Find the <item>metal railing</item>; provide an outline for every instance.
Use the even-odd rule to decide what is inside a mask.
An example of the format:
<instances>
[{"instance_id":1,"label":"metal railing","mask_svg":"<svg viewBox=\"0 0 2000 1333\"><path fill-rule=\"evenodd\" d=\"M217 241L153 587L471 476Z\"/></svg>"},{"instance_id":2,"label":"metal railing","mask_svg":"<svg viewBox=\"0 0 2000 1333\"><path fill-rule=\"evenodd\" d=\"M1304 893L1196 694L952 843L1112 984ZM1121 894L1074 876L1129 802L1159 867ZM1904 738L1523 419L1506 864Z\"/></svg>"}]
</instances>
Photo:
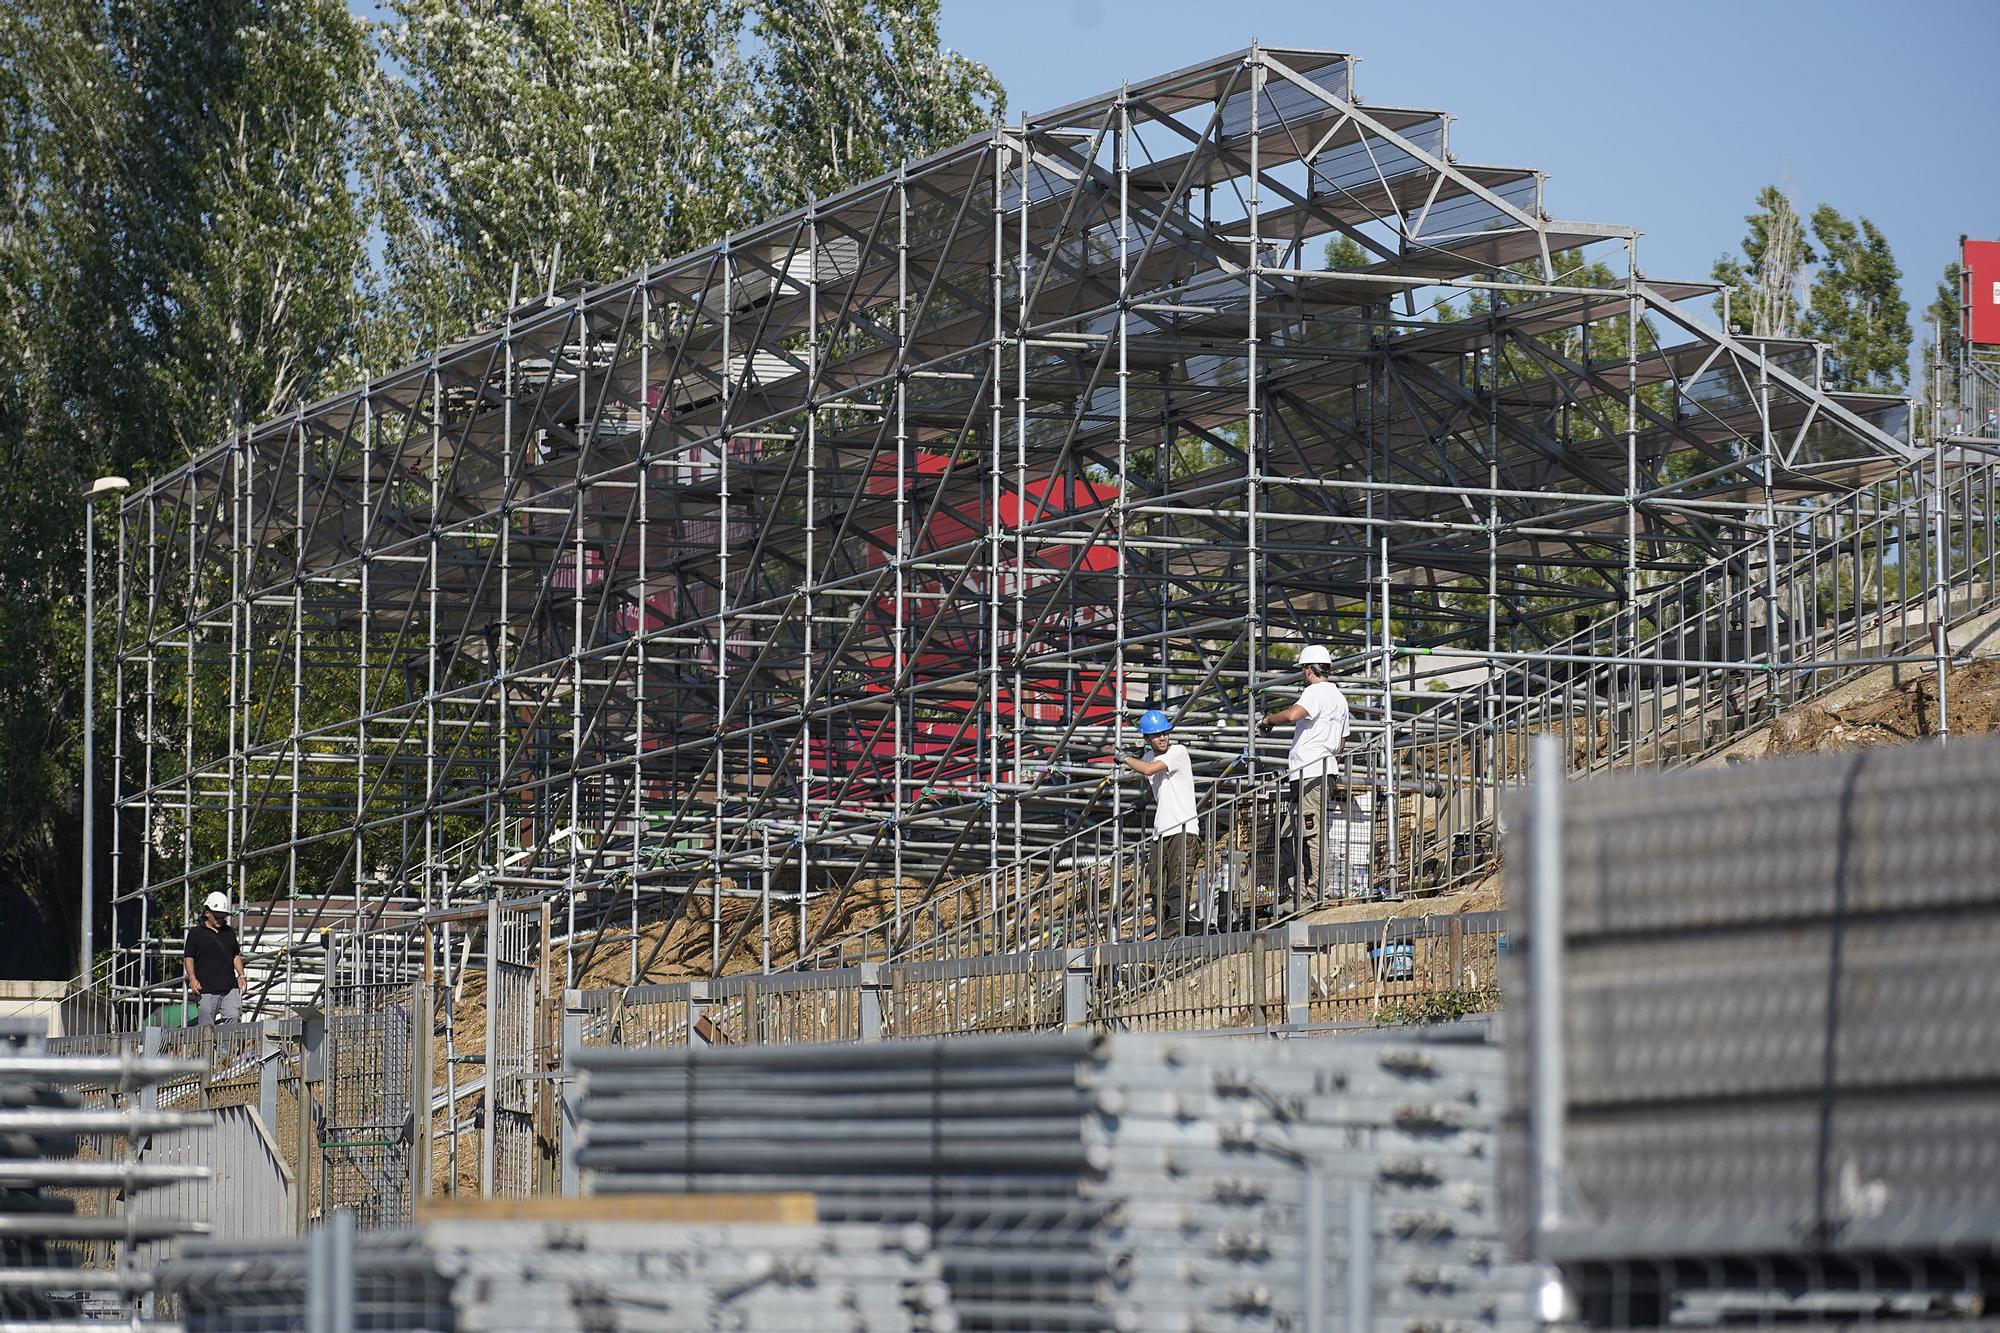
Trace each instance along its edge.
<instances>
[{"instance_id":1,"label":"metal railing","mask_svg":"<svg viewBox=\"0 0 2000 1333\"><path fill-rule=\"evenodd\" d=\"M1396 664L1382 679L1351 686L1357 731L1326 781L1313 862L1322 868L1320 894L1299 893L1307 847L1291 782L1241 774L1248 756L1203 755L1193 737L1198 776L1208 766L1198 848L1188 859L1186 900L1178 914L1162 910L1152 866L1155 846L1129 812L1095 822L994 870L937 886L906 910L808 950L791 967L840 968L871 962L959 959L1278 924L1324 898L1412 898L1451 890L1494 870L1498 791L1523 781L1531 737L1557 735L1570 772L1685 765L1708 758L1780 713L1817 699L1863 672L1891 664L1933 669L1941 659L1942 626L1991 603L1997 580L1995 469L1984 465L1941 469L1920 463L1859 490L1773 506L1767 533L1701 566L1679 580L1639 591L1626 610L1579 627L1567 637L1502 651L1399 644L1372 656Z\"/></svg>"},{"instance_id":2,"label":"metal railing","mask_svg":"<svg viewBox=\"0 0 2000 1333\"><path fill-rule=\"evenodd\" d=\"M1924 468L1901 472L1865 491L1837 497L1783 524L1764 553L1715 563L1659 589L1616 620L1599 621L1504 673L1497 694L1508 702L1486 729L1507 741L1503 777L1513 783L1524 777L1528 737L1545 732L1559 737L1569 772L1691 764L1715 754L1780 712L1810 702L1863 672L1887 665L1931 667L1939 660L1939 626L1991 603L1996 574L1994 469L1982 466L1950 470L1940 490Z\"/></svg>"},{"instance_id":3,"label":"metal railing","mask_svg":"<svg viewBox=\"0 0 2000 1333\"><path fill-rule=\"evenodd\" d=\"M48 1054L76 1060L83 1069L91 1062L120 1061L173 1070L140 1088L112 1070L110 1077L72 1085L85 1104L112 1111L140 1105L180 1113L227 1111L240 1121L254 1110L259 1128L250 1132L281 1161L290 1183L284 1205L291 1228L304 1229L313 1209L307 1185L314 1175L311 1163L316 1132L317 1037L300 1018L185 1028L150 1027L134 1032L80 1034L46 1039ZM227 1212L228 1189L256 1187L223 1171L210 1202L226 1211L214 1219L226 1229L237 1223ZM273 1206L270 1198L261 1198L259 1207Z\"/></svg>"},{"instance_id":4,"label":"metal railing","mask_svg":"<svg viewBox=\"0 0 2000 1333\"><path fill-rule=\"evenodd\" d=\"M1714 755L1782 712L1817 699L1863 672L1890 664L1932 669L1940 660L1941 626L1991 604L1999 576L1993 466L1917 463L1858 489L1774 501L1763 530L1717 554L1689 549L1692 572L1673 582L1638 588L1624 608L1555 639L1522 642L1503 635L1484 648L1399 643L1365 654L1367 679L1347 683L1357 729L1326 783L1313 857L1307 858L1296 796L1286 778L1253 774L1250 756L1205 747L1200 733L1187 737L1206 793L1180 911L1162 912L1142 813L1132 802L989 871L931 886L875 922L833 939L812 939L797 957L770 960L781 971L994 956L1278 925L1311 907L1316 897L1418 898L1473 883L1496 867L1497 793L1522 781L1530 738L1556 734L1570 772L1691 764ZM1074 764L1068 777L1106 773L1093 808L1103 811L1118 773ZM1305 860L1332 868L1315 893L1300 890Z\"/></svg>"},{"instance_id":5,"label":"metal railing","mask_svg":"<svg viewBox=\"0 0 2000 1333\"><path fill-rule=\"evenodd\" d=\"M1405 896L1411 879L1402 869L1414 856L1427 859L1432 885L1463 877L1475 868L1474 845L1451 816L1421 829L1398 828L1394 814L1384 813L1385 794L1410 789L1407 765L1385 762L1379 734L1323 766L1316 786L1303 793L1289 778L1256 780L1225 777L1212 781L1192 845L1163 846L1119 816L1082 828L990 875L945 886L899 918L888 918L809 951L795 966L813 969L892 961L968 960L1036 950L1225 932L1281 922L1320 903ZM1310 791L1319 795L1314 819L1304 817ZM1440 866L1456 847L1456 866Z\"/></svg>"},{"instance_id":6,"label":"metal railing","mask_svg":"<svg viewBox=\"0 0 2000 1333\"><path fill-rule=\"evenodd\" d=\"M572 992L566 1045L637 1045L831 1043L989 1033L1069 1030L1248 1031L1426 1021L1491 1009L1500 1002L1496 958L1505 946L1503 913L1483 912L1344 923L1294 923L1271 929L1031 951L975 959L864 965L846 969Z\"/></svg>"}]
</instances>

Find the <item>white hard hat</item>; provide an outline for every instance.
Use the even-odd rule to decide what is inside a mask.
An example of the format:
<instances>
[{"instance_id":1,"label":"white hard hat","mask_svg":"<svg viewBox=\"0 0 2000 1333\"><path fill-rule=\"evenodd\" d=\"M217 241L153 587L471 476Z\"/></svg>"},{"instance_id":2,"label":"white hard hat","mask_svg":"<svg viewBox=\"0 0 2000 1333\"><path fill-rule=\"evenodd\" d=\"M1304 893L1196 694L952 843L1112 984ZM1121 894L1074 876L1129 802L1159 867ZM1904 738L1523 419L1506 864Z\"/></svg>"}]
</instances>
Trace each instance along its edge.
<instances>
[{"instance_id":1,"label":"white hard hat","mask_svg":"<svg viewBox=\"0 0 2000 1333\"><path fill-rule=\"evenodd\" d=\"M207 895L204 901L204 905L207 910L219 915L228 913L231 905L229 897L224 892L216 891Z\"/></svg>"},{"instance_id":2,"label":"white hard hat","mask_svg":"<svg viewBox=\"0 0 2000 1333\"><path fill-rule=\"evenodd\" d=\"M1297 662L1298 666L1330 666L1332 661L1332 656L1328 648L1322 645L1314 644L1305 647L1298 655Z\"/></svg>"}]
</instances>

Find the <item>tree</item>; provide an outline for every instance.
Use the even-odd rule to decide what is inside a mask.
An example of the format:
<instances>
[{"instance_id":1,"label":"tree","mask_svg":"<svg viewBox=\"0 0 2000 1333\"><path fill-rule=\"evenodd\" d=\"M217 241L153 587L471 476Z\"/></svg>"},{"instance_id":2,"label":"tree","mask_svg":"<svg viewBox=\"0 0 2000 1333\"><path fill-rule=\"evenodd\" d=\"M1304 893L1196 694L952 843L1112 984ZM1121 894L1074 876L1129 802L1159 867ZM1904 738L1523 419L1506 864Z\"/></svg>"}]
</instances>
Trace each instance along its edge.
<instances>
[{"instance_id":1,"label":"tree","mask_svg":"<svg viewBox=\"0 0 2000 1333\"><path fill-rule=\"evenodd\" d=\"M366 251L366 225L349 192L354 116L369 67L362 29L339 0L217 0L193 7L168 0L30 0L0 10L0 148L7 172L0 231L0 409L10 455L0 475L0 510L9 515L0 548L0 630L8 641L0 689L0 877L28 887L46 927L44 968L67 967L74 933L81 699L81 491L88 478L113 470L144 479L345 378ZM99 678L103 719L110 720L108 681Z\"/></svg>"},{"instance_id":2,"label":"tree","mask_svg":"<svg viewBox=\"0 0 2000 1333\"><path fill-rule=\"evenodd\" d=\"M756 194L767 210L788 208L890 170L899 161L944 148L989 127L1003 104L1000 87L988 70L941 45L938 30L939 0L763 0L755 6L758 141L768 146L757 166Z\"/></svg>"},{"instance_id":3,"label":"tree","mask_svg":"<svg viewBox=\"0 0 2000 1333\"><path fill-rule=\"evenodd\" d=\"M1373 261L1364 248L1353 237L1343 233L1337 233L1328 240L1325 250L1324 263L1329 271L1345 271L1365 268Z\"/></svg>"},{"instance_id":4,"label":"tree","mask_svg":"<svg viewBox=\"0 0 2000 1333\"><path fill-rule=\"evenodd\" d=\"M134 202L157 219L172 259L158 276L159 341L148 384L183 457L339 387L356 377L367 272L368 221L350 183L373 64L364 27L341 0L225 0L193 7L165 5L134 34L134 57L148 109L133 131L169 135L186 173L176 190Z\"/></svg>"},{"instance_id":5,"label":"tree","mask_svg":"<svg viewBox=\"0 0 2000 1333\"><path fill-rule=\"evenodd\" d=\"M703 243L746 219L744 157L755 150L744 109L751 85L734 46L741 10L719 0L670 0L652 5L605 0L389 0L377 38L386 73L370 111L374 129L369 178L383 238L382 307L391 322L380 352L394 359L459 336L502 310L517 294L569 281L602 282Z\"/></svg>"},{"instance_id":6,"label":"tree","mask_svg":"<svg viewBox=\"0 0 2000 1333\"><path fill-rule=\"evenodd\" d=\"M1949 403L1958 398L1958 363L1962 346L1961 301L1963 270L1961 263L1955 259L1946 266L1932 301L1925 311L1920 359L1921 387L1927 400L1933 392L1941 392ZM1934 386L1930 373L1934 359L1942 364L1942 386ZM1920 422L1927 422L1928 413L1920 415Z\"/></svg>"},{"instance_id":7,"label":"tree","mask_svg":"<svg viewBox=\"0 0 2000 1333\"><path fill-rule=\"evenodd\" d=\"M1826 384L1836 390L1898 392L1906 386L1911 332L1908 321L1909 306L1900 291L1900 273L1884 237L1866 217L1852 222L1824 203L1812 215L1813 232L1821 248L1823 263L1815 276L1803 328L1806 335L1830 345Z\"/></svg>"},{"instance_id":8,"label":"tree","mask_svg":"<svg viewBox=\"0 0 2000 1333\"><path fill-rule=\"evenodd\" d=\"M1714 305L1719 317L1725 316L1732 331L1753 336L1786 337L1796 333L1800 315L1800 276L1804 267L1817 259L1808 241L1797 209L1789 194L1776 185L1767 185L1758 193L1758 210L1746 216L1747 232L1742 243L1742 259L1720 256L1712 270L1712 277L1727 288L1727 300L1719 294Z\"/></svg>"},{"instance_id":9,"label":"tree","mask_svg":"<svg viewBox=\"0 0 2000 1333\"><path fill-rule=\"evenodd\" d=\"M61 155L61 130L80 126L80 107L101 61L94 50L60 66L54 63L43 32L18 8L0 7L0 152L5 152L6 188L0 195L0 478L0 626L10 650L0 656L0 880L27 901L3 903L6 916L24 926L39 915L46 943L36 949L26 929L11 930L0 960L12 975L52 975L64 965L75 930L74 896L56 887L76 866L63 833L74 828L77 768L62 717L77 702L79 637L72 605L79 507L74 497L83 472L66 454L51 418L64 410L50 362L58 304L91 296L61 289L62 256L51 251L59 230L49 210L67 214L73 194L53 187L66 164L77 169L67 183L87 199L96 158L78 152L88 141L73 143L67 162Z\"/></svg>"},{"instance_id":10,"label":"tree","mask_svg":"<svg viewBox=\"0 0 2000 1333\"><path fill-rule=\"evenodd\" d=\"M385 356L454 338L502 309L518 289L522 296L549 286L608 281L707 243L737 226L887 170L895 161L946 146L991 121L1000 101L990 73L937 45L936 0L389 0L378 40L387 73L379 87L370 175L384 241Z\"/></svg>"}]
</instances>

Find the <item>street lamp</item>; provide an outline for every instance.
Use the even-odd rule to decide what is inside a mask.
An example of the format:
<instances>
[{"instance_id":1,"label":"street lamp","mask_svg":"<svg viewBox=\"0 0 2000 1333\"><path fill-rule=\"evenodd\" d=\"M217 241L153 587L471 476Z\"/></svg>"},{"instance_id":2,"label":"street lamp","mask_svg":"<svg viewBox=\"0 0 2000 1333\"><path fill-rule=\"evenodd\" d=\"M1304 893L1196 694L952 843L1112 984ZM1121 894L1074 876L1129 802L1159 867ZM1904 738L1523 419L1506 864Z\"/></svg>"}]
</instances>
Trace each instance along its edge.
<instances>
[{"instance_id":1,"label":"street lamp","mask_svg":"<svg viewBox=\"0 0 2000 1333\"><path fill-rule=\"evenodd\" d=\"M109 475L98 478L85 489L86 530L83 755L82 866L82 894L79 977L81 991L88 992L93 982L94 850L94 516L97 500L129 490L130 482L122 476Z\"/></svg>"}]
</instances>

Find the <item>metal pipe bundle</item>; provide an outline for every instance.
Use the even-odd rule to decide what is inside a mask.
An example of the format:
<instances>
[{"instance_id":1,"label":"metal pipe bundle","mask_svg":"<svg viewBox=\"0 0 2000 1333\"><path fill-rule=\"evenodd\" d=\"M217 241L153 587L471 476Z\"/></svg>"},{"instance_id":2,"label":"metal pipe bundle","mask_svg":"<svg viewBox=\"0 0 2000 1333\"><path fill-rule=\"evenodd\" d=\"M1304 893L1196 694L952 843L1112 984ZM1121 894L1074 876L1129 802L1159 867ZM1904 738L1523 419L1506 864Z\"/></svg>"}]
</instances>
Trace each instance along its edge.
<instances>
[{"instance_id":1,"label":"metal pipe bundle","mask_svg":"<svg viewBox=\"0 0 2000 1333\"><path fill-rule=\"evenodd\" d=\"M862 1333L955 1333L958 1324L924 1228L809 1224L705 1224L611 1221L434 1221L417 1230L360 1234L342 1273L318 1268L305 1241L196 1246L162 1271L162 1289L178 1300L188 1333L288 1333L295 1329L454 1330L458 1333L523 1333L547 1330L650 1333L702 1328L777 1330L835 1327Z\"/></svg>"},{"instance_id":2,"label":"metal pipe bundle","mask_svg":"<svg viewBox=\"0 0 2000 1333\"><path fill-rule=\"evenodd\" d=\"M460 1333L535 1329L672 1330L695 1328L908 1330L912 1333L954 1333L958 1326L925 1229L812 1225L537 1224L524 1226L469 1223L430 1228L429 1241L444 1270L455 1278L454 1299Z\"/></svg>"},{"instance_id":3,"label":"metal pipe bundle","mask_svg":"<svg viewBox=\"0 0 2000 1333\"><path fill-rule=\"evenodd\" d=\"M955 1306L968 1327L996 1327L995 1314L1032 1310L1047 1328L1101 1328L1099 1293L1105 1266L1091 1255L1087 1240L1102 1220L1103 1202L1084 1196L1080 1181L1109 1160L1083 1134L1088 1118L1106 1113L1102 1092L1087 1085L1084 1071L1101 1056L1102 1038L1060 1035L912 1043L677 1052L612 1048L590 1051L579 1119L586 1127L578 1163L592 1172L599 1192L745 1192L797 1190L816 1194L822 1219L931 1228Z\"/></svg>"},{"instance_id":4,"label":"metal pipe bundle","mask_svg":"<svg viewBox=\"0 0 2000 1333\"><path fill-rule=\"evenodd\" d=\"M200 1071L195 1063L125 1054L105 1057L48 1055L37 1025L0 1024L0 1326L68 1328L115 1316L135 1328L151 1327L146 1243L200 1230L185 1218L144 1214L134 1203L148 1189L206 1177L204 1167L138 1165L119 1149L142 1135L198 1124L202 1117L153 1109L143 1094L120 1107L77 1090L83 1086L135 1093Z\"/></svg>"},{"instance_id":5,"label":"metal pipe bundle","mask_svg":"<svg viewBox=\"0 0 2000 1333\"><path fill-rule=\"evenodd\" d=\"M176 1303L187 1333L252 1333L319 1328L319 1311L340 1303L342 1328L438 1330L454 1328L450 1285L415 1231L363 1232L349 1253L344 1282L352 1296L343 1303L326 1301L329 1275L317 1262L308 1239L265 1241L217 1241L185 1246L176 1258L160 1266L159 1292Z\"/></svg>"},{"instance_id":6,"label":"metal pipe bundle","mask_svg":"<svg viewBox=\"0 0 2000 1333\"><path fill-rule=\"evenodd\" d=\"M812 1191L823 1220L922 1224L931 1229L956 1314L965 1329L1328 1329L1335 1310L1434 1326L1525 1327L1531 1319L1528 1271L1502 1261L1495 1166L1498 1111L1503 1101L1500 1052L1477 1034L1450 1042L1429 1034L1287 1042L1079 1035L800 1047L689 1050L600 1048L583 1052L578 1161L595 1193Z\"/></svg>"},{"instance_id":7,"label":"metal pipe bundle","mask_svg":"<svg viewBox=\"0 0 2000 1333\"><path fill-rule=\"evenodd\" d=\"M1579 785L1538 777L1534 811L1515 808L1510 863L1535 867L1534 893L1512 897L1545 904L1545 923L1514 932L1537 976L1509 981L1529 1019L1548 1018L1546 1039L1510 1052L1520 1125L1509 1137L1510 1171L1543 1195L1516 1239L1556 1267L1580 1321L1598 1327L1682 1326L1921 1310L1928 1318L1995 1310L2000 1280L2000 999L1999 744L1974 739L1793 757L1699 772L1633 774Z\"/></svg>"}]
</instances>

